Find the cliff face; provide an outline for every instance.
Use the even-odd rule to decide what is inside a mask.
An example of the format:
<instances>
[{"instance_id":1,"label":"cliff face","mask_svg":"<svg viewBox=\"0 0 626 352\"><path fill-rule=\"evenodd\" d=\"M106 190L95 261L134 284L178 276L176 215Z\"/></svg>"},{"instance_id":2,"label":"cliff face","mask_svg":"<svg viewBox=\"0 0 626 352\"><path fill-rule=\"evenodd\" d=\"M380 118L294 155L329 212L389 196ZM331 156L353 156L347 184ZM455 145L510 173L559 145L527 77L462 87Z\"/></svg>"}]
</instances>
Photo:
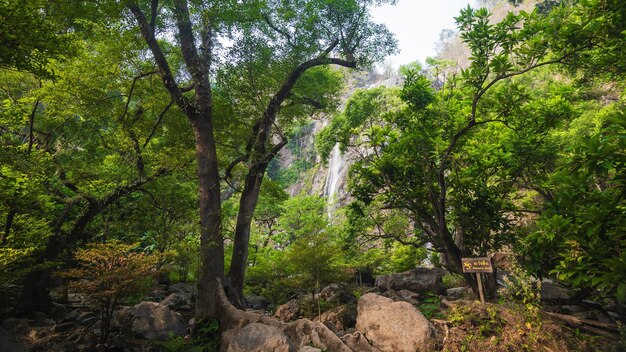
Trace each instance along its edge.
<instances>
[{"instance_id":1,"label":"cliff face","mask_svg":"<svg viewBox=\"0 0 626 352\"><path fill-rule=\"evenodd\" d=\"M345 153L340 152L338 145L334 147L332 152L327 160L322 160L315 148L315 137L329 122L332 116L326 116L321 119L312 121L308 124L298 129L290 139L289 143L280 153L277 158L270 174L272 178L281 180L287 185L286 190L291 196L303 194L322 196L328 199L328 211L330 217L336 208L346 205L349 201L347 187L349 177L349 170L358 151L351 150ZM389 77L368 73L370 74L358 74L347 77L346 85L348 89L344 95L341 108L345 107L345 102L356 89L367 89L382 86L397 86L402 82L396 74Z\"/></svg>"}]
</instances>

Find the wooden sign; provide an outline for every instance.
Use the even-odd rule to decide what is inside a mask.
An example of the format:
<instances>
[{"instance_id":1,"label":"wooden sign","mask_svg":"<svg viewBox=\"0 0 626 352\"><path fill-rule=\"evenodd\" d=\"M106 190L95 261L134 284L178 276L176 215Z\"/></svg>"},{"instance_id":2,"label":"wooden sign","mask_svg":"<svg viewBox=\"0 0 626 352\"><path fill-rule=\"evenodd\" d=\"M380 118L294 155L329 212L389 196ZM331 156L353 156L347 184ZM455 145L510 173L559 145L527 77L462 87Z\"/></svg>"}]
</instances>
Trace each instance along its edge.
<instances>
[{"instance_id":1,"label":"wooden sign","mask_svg":"<svg viewBox=\"0 0 626 352\"><path fill-rule=\"evenodd\" d=\"M490 258L484 257L478 257L476 258L461 258L462 262L462 268L464 273L492 273L493 271Z\"/></svg>"},{"instance_id":2,"label":"wooden sign","mask_svg":"<svg viewBox=\"0 0 626 352\"><path fill-rule=\"evenodd\" d=\"M493 269L491 265L491 261L490 258L484 257L478 257L476 258L461 258L462 262L462 268L464 273L475 273L477 281L479 292L480 300L483 304L485 302L482 284L481 273L493 273Z\"/></svg>"}]
</instances>

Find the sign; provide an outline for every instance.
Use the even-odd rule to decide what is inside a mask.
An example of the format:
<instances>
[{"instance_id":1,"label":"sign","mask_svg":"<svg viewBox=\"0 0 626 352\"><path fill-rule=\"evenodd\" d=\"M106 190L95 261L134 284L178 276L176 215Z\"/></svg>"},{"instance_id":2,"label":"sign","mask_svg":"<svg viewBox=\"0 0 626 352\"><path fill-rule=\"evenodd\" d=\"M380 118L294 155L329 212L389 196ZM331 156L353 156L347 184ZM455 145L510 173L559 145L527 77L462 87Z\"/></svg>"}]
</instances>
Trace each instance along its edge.
<instances>
[{"instance_id":1,"label":"sign","mask_svg":"<svg viewBox=\"0 0 626 352\"><path fill-rule=\"evenodd\" d=\"M461 258L462 262L462 268L464 273L492 273L493 271L491 264L491 260L486 257L480 257L476 258Z\"/></svg>"}]
</instances>

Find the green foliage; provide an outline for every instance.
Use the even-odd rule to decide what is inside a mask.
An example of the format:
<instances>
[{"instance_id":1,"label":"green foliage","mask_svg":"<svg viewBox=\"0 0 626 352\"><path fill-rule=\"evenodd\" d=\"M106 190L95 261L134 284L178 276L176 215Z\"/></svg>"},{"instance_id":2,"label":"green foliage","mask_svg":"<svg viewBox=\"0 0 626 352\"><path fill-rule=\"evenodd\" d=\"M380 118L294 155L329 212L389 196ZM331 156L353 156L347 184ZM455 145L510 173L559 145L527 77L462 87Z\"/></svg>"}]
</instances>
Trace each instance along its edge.
<instances>
[{"instance_id":1,"label":"green foliage","mask_svg":"<svg viewBox=\"0 0 626 352\"><path fill-rule=\"evenodd\" d=\"M40 76L51 76L53 73L48 65L51 60L57 60L66 58L71 55L74 50L74 37L69 30L67 20L74 14L68 5L69 1L59 1L52 3L39 0L7 0L0 3L0 49L0 67L30 72Z\"/></svg>"},{"instance_id":2,"label":"green foliage","mask_svg":"<svg viewBox=\"0 0 626 352\"><path fill-rule=\"evenodd\" d=\"M95 302L100 314L102 334L100 338L100 343L106 343L108 336L110 323L113 313L122 300L132 295L146 291L150 286L149 278L156 273L156 267L161 259L158 255L135 251L136 245L130 245L116 242L101 244L94 244L76 252L75 259L78 263L78 267L70 269L59 274L63 277L73 280L68 283L68 288L73 292L84 293Z\"/></svg>"},{"instance_id":3,"label":"green foliage","mask_svg":"<svg viewBox=\"0 0 626 352\"><path fill-rule=\"evenodd\" d=\"M199 238L195 237L186 237L180 241L176 242L171 248L172 256L171 269L178 274L177 275L176 281L187 282L190 280L194 281L197 277L199 258Z\"/></svg>"},{"instance_id":4,"label":"green foliage","mask_svg":"<svg viewBox=\"0 0 626 352\"><path fill-rule=\"evenodd\" d=\"M418 111L422 110L435 100L434 94L431 88L431 83L429 79L421 74L418 68L414 68L410 69L405 69L403 74L404 78L404 84L400 96L401 99L408 104L413 111Z\"/></svg>"},{"instance_id":5,"label":"green foliage","mask_svg":"<svg viewBox=\"0 0 626 352\"><path fill-rule=\"evenodd\" d=\"M10 248L0 248L0 284L6 284L17 283L29 272L37 267L45 268L54 266L55 263L47 263L47 265L42 266L38 266L35 264L33 256L34 248L26 248L22 249Z\"/></svg>"},{"instance_id":6,"label":"green foliage","mask_svg":"<svg viewBox=\"0 0 626 352\"><path fill-rule=\"evenodd\" d=\"M531 259L531 264L542 267L544 274L548 272L556 274L558 278L577 287L597 289L626 302L626 287L625 280L626 258L624 254L624 224L626 220L624 209L625 199L624 166L626 162L625 154L626 118L624 106L622 102L608 107L598 113L601 119L601 129L575 136L555 173L551 175L550 186L552 197L538 222L538 229L526 238L526 251Z\"/></svg>"},{"instance_id":7,"label":"green foliage","mask_svg":"<svg viewBox=\"0 0 626 352\"><path fill-rule=\"evenodd\" d=\"M428 319L439 319L443 318L443 314L441 310L441 298L434 294L430 293L427 297L420 301L419 308L423 315Z\"/></svg>"},{"instance_id":8,"label":"green foliage","mask_svg":"<svg viewBox=\"0 0 626 352\"><path fill-rule=\"evenodd\" d=\"M452 273L446 273L442 278L443 284L446 289L458 287L466 285L465 284L465 280L463 276L463 275Z\"/></svg>"},{"instance_id":9,"label":"green foliage","mask_svg":"<svg viewBox=\"0 0 626 352\"><path fill-rule=\"evenodd\" d=\"M266 296L275 303L282 302L295 293L315 293L328 284L345 279L344 266L341 259L341 252L336 234L336 229L329 225L324 209L326 201L322 198L311 196L298 196L285 201L282 206L283 210L281 215L278 219L279 224L277 233L272 236L273 249L269 246L264 247L255 254L255 265L249 269L248 278L248 289L252 292Z\"/></svg>"},{"instance_id":10,"label":"green foliage","mask_svg":"<svg viewBox=\"0 0 626 352\"><path fill-rule=\"evenodd\" d=\"M537 318L541 307L541 281L534 277L533 277L518 264L517 261L512 261L509 274L503 277L505 288L501 294L501 298L506 302L513 302L521 304L525 308L524 311L528 316Z\"/></svg>"},{"instance_id":11,"label":"green foliage","mask_svg":"<svg viewBox=\"0 0 626 352\"><path fill-rule=\"evenodd\" d=\"M161 342L157 342L154 344L165 351L178 352L217 352L220 348L220 337L219 322L215 319L210 319L206 320L200 320L196 325L196 334L192 337L171 336L168 341Z\"/></svg>"}]
</instances>

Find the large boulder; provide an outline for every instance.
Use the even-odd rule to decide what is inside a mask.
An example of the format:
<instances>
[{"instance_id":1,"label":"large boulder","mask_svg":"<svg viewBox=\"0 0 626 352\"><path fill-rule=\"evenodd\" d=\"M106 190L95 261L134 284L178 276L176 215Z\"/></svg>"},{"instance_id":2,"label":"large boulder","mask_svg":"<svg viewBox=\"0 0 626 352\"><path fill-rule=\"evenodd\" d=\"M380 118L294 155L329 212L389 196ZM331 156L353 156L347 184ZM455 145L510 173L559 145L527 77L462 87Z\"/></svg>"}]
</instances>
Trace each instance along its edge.
<instances>
[{"instance_id":1,"label":"large boulder","mask_svg":"<svg viewBox=\"0 0 626 352\"><path fill-rule=\"evenodd\" d=\"M307 319L301 319L288 324L284 327L283 331L291 342L293 347L297 350L305 346L312 346L326 351L341 352L352 352L352 350L343 343L338 336L333 333L329 328L324 325L317 322L313 322Z\"/></svg>"},{"instance_id":2,"label":"large boulder","mask_svg":"<svg viewBox=\"0 0 626 352\"><path fill-rule=\"evenodd\" d=\"M372 342L373 346L384 352L422 352L431 351L437 343L437 335L434 327L422 314L417 308L407 302L401 301L395 302L391 299L372 293L363 295L359 300L357 318L356 329L364 334Z\"/></svg>"},{"instance_id":3,"label":"large boulder","mask_svg":"<svg viewBox=\"0 0 626 352\"><path fill-rule=\"evenodd\" d=\"M339 304L351 304L356 302L356 298L354 294L344 286L334 283L324 288L319 292L318 297L323 300L330 303Z\"/></svg>"},{"instance_id":4,"label":"large boulder","mask_svg":"<svg viewBox=\"0 0 626 352\"><path fill-rule=\"evenodd\" d=\"M381 350L371 345L370 343L360 332L356 331L355 333L349 334L344 335L341 339L343 343L354 351L363 352L381 352Z\"/></svg>"},{"instance_id":5,"label":"large boulder","mask_svg":"<svg viewBox=\"0 0 626 352\"><path fill-rule=\"evenodd\" d=\"M442 281L443 270L439 269L420 268L416 268L411 270L400 273L396 273L388 275L383 275L376 278L376 286L383 292L389 290L394 290L398 291L403 290L407 290L415 293L422 297L426 297L429 293L438 294L445 294L445 288Z\"/></svg>"},{"instance_id":6,"label":"large boulder","mask_svg":"<svg viewBox=\"0 0 626 352\"><path fill-rule=\"evenodd\" d=\"M343 304L339 306L332 308L322 313L319 317L316 317L312 320L321 322L326 325L329 321L337 330L345 330L354 327L356 322L356 308L352 305Z\"/></svg>"},{"instance_id":7,"label":"large boulder","mask_svg":"<svg viewBox=\"0 0 626 352\"><path fill-rule=\"evenodd\" d=\"M234 336L227 349L228 352L295 352L296 350L290 346L288 338L285 335L279 328L259 323L251 323L238 331Z\"/></svg>"},{"instance_id":8,"label":"large boulder","mask_svg":"<svg viewBox=\"0 0 626 352\"><path fill-rule=\"evenodd\" d=\"M123 331L130 331L137 338L164 340L168 339L170 333L180 336L185 336L187 333L186 328L179 314L171 310L166 306L153 302L142 302L132 307L123 308L116 314L115 325Z\"/></svg>"},{"instance_id":9,"label":"large boulder","mask_svg":"<svg viewBox=\"0 0 626 352\"><path fill-rule=\"evenodd\" d=\"M266 297L250 294L245 296L245 299L246 307L250 308L254 310L258 310L267 311L268 307L272 304L271 303Z\"/></svg>"},{"instance_id":10,"label":"large boulder","mask_svg":"<svg viewBox=\"0 0 626 352\"><path fill-rule=\"evenodd\" d=\"M191 310L191 304L192 306L191 297L190 293L178 292L174 292L165 297L162 301L161 299L160 305L166 306L173 310Z\"/></svg>"},{"instance_id":11,"label":"large boulder","mask_svg":"<svg viewBox=\"0 0 626 352\"><path fill-rule=\"evenodd\" d=\"M275 318L283 322L288 322L293 321L297 319L300 313L300 305L296 299L293 299L288 302L282 305L278 306L274 315L274 319Z\"/></svg>"},{"instance_id":12,"label":"large boulder","mask_svg":"<svg viewBox=\"0 0 626 352\"><path fill-rule=\"evenodd\" d=\"M446 290L446 298L451 301L462 299L475 299L475 296L473 292L470 288L466 287L454 287L456 288L451 288Z\"/></svg>"},{"instance_id":13,"label":"large boulder","mask_svg":"<svg viewBox=\"0 0 626 352\"><path fill-rule=\"evenodd\" d=\"M549 304L562 305L573 304L577 303L577 299L576 295L574 291L558 284L545 280L541 284L541 300Z\"/></svg>"}]
</instances>

